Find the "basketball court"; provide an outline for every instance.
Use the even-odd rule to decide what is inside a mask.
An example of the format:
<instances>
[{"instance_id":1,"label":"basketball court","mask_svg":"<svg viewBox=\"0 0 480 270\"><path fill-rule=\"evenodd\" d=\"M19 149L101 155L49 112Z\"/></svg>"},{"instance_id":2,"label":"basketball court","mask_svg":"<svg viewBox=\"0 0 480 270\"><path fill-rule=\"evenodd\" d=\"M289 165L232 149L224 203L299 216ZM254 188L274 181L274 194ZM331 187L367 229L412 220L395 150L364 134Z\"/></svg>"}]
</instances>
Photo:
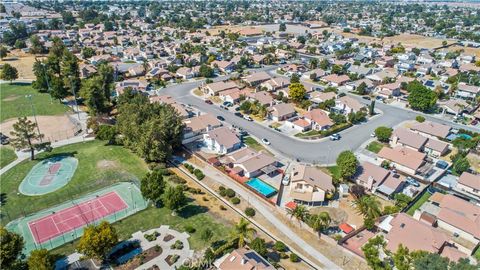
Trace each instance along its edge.
<instances>
[{"instance_id":1,"label":"basketball court","mask_svg":"<svg viewBox=\"0 0 480 270\"><path fill-rule=\"evenodd\" d=\"M72 178L77 166L78 162L77 158L66 156L59 156L43 160L34 166L19 186L20 193L31 196L38 195L43 195L54 191L66 185Z\"/></svg>"}]
</instances>

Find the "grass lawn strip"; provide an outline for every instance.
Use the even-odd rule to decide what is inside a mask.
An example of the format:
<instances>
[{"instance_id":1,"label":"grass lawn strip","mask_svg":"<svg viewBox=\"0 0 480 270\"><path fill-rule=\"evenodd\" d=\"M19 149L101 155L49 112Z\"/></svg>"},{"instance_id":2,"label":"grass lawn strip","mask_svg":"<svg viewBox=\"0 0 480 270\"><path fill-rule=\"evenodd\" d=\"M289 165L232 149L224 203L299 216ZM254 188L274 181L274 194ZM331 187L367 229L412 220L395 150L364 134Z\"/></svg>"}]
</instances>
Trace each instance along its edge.
<instances>
[{"instance_id":1,"label":"grass lawn strip","mask_svg":"<svg viewBox=\"0 0 480 270\"><path fill-rule=\"evenodd\" d=\"M374 141L367 145L366 149L374 153L378 153L382 149L384 145L381 143L377 141Z\"/></svg>"},{"instance_id":2,"label":"grass lawn strip","mask_svg":"<svg viewBox=\"0 0 480 270\"><path fill-rule=\"evenodd\" d=\"M17 157L14 151L11 147L7 146L0 146L0 168L2 168L6 166L12 162L17 159Z\"/></svg>"},{"instance_id":3,"label":"grass lawn strip","mask_svg":"<svg viewBox=\"0 0 480 270\"><path fill-rule=\"evenodd\" d=\"M413 216L414 212L418 209L429 199L432 194L428 193L430 192L425 192L415 203L409 210L408 208L407 214Z\"/></svg>"},{"instance_id":4,"label":"grass lawn strip","mask_svg":"<svg viewBox=\"0 0 480 270\"><path fill-rule=\"evenodd\" d=\"M0 99L0 123L8 119L26 116L33 116L32 105L32 102L34 106L36 115L60 115L68 111L69 107L61 103L57 100L53 100L52 104L49 93L40 93L36 90L32 88L30 84L22 84L18 83L8 84L1 84ZM26 96L31 94L31 102Z\"/></svg>"}]
</instances>

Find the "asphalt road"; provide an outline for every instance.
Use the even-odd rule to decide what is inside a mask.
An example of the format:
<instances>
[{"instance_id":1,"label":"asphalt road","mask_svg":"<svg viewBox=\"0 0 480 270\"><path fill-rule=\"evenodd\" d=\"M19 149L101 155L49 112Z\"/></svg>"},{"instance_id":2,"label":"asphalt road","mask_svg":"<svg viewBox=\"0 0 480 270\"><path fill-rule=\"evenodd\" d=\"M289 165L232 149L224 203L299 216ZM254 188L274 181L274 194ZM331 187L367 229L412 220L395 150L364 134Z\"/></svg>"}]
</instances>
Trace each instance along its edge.
<instances>
[{"instance_id":1,"label":"asphalt road","mask_svg":"<svg viewBox=\"0 0 480 270\"><path fill-rule=\"evenodd\" d=\"M220 115L224 117L228 123L241 127L258 138L267 138L271 143L270 147L285 157L293 159L297 159L301 162L323 165L327 165L334 164L337 157L342 151L349 150L355 151L369 138L371 133L379 126L385 126L392 127L406 120L413 120L419 113L385 104L378 102L376 104L376 110L382 111L382 114L377 116L365 123L359 124L341 132L340 133L342 137L339 141L331 141L327 138L319 140L313 141L302 140L288 136L279 132L254 122L250 122L234 115L234 111L222 109L215 105L206 104L201 98L194 96L190 93L191 90L201 85L203 81L198 81L171 86L160 91L161 94L167 94L172 96L179 102L186 104L190 104L203 112L212 114L216 116ZM457 128L466 128L479 132L478 128L461 125L427 115L424 115L426 119L448 125ZM356 98L363 103L367 104L371 101L364 100L357 96L351 96ZM278 67L266 67L261 70L272 70ZM224 79L228 76L223 76L215 79L218 80Z\"/></svg>"}]
</instances>

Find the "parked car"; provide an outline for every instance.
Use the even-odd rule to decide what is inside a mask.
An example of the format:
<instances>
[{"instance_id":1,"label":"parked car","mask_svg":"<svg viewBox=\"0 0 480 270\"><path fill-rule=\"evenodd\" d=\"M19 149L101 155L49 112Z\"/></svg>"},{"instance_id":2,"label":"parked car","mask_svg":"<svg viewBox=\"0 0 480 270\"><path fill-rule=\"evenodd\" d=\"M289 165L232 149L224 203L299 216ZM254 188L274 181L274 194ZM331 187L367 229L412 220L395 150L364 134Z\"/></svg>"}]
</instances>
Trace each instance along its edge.
<instances>
[{"instance_id":1,"label":"parked car","mask_svg":"<svg viewBox=\"0 0 480 270\"><path fill-rule=\"evenodd\" d=\"M205 102L206 103L210 105L211 105L214 103L210 100L206 99Z\"/></svg>"},{"instance_id":2,"label":"parked car","mask_svg":"<svg viewBox=\"0 0 480 270\"><path fill-rule=\"evenodd\" d=\"M369 96L363 96L362 98L366 100L371 100L371 97Z\"/></svg>"},{"instance_id":3,"label":"parked car","mask_svg":"<svg viewBox=\"0 0 480 270\"><path fill-rule=\"evenodd\" d=\"M239 112L235 112L234 115L239 117L243 117L243 114Z\"/></svg>"},{"instance_id":4,"label":"parked car","mask_svg":"<svg viewBox=\"0 0 480 270\"><path fill-rule=\"evenodd\" d=\"M471 125L475 125L474 126L478 124L478 120L473 120L471 123Z\"/></svg>"},{"instance_id":5,"label":"parked car","mask_svg":"<svg viewBox=\"0 0 480 270\"><path fill-rule=\"evenodd\" d=\"M413 186L417 187L421 186L420 185L417 180L416 180L411 177L407 177L406 180L406 182Z\"/></svg>"},{"instance_id":6,"label":"parked car","mask_svg":"<svg viewBox=\"0 0 480 270\"><path fill-rule=\"evenodd\" d=\"M268 139L264 138L262 138L262 143L266 145L270 145L271 144Z\"/></svg>"},{"instance_id":7,"label":"parked car","mask_svg":"<svg viewBox=\"0 0 480 270\"><path fill-rule=\"evenodd\" d=\"M228 107L224 106L225 105L220 105L220 108L227 110L228 110Z\"/></svg>"},{"instance_id":8,"label":"parked car","mask_svg":"<svg viewBox=\"0 0 480 270\"><path fill-rule=\"evenodd\" d=\"M333 134L329 136L330 140L334 141L339 140L340 140L341 137L340 134L336 133L337 134Z\"/></svg>"},{"instance_id":9,"label":"parked car","mask_svg":"<svg viewBox=\"0 0 480 270\"><path fill-rule=\"evenodd\" d=\"M370 136L371 137L373 138L376 137L375 133L371 133Z\"/></svg>"},{"instance_id":10,"label":"parked car","mask_svg":"<svg viewBox=\"0 0 480 270\"><path fill-rule=\"evenodd\" d=\"M449 165L446 161L440 160L438 162L437 160L436 167L437 167L441 169L445 169L448 168L448 164Z\"/></svg>"},{"instance_id":11,"label":"parked car","mask_svg":"<svg viewBox=\"0 0 480 270\"><path fill-rule=\"evenodd\" d=\"M289 175L287 174L282 180L282 184L286 186L289 185L290 179Z\"/></svg>"},{"instance_id":12,"label":"parked car","mask_svg":"<svg viewBox=\"0 0 480 270\"><path fill-rule=\"evenodd\" d=\"M226 107L231 107L234 105L230 102L227 101L222 104Z\"/></svg>"},{"instance_id":13,"label":"parked car","mask_svg":"<svg viewBox=\"0 0 480 270\"><path fill-rule=\"evenodd\" d=\"M0 141L1 145L4 145L9 144L9 137L5 135L2 133L0 133Z\"/></svg>"},{"instance_id":14,"label":"parked car","mask_svg":"<svg viewBox=\"0 0 480 270\"><path fill-rule=\"evenodd\" d=\"M225 118L222 116L217 116L217 119L221 121L225 121Z\"/></svg>"},{"instance_id":15,"label":"parked car","mask_svg":"<svg viewBox=\"0 0 480 270\"><path fill-rule=\"evenodd\" d=\"M244 119L249 121L253 121L253 119L248 115L243 115L243 117Z\"/></svg>"}]
</instances>

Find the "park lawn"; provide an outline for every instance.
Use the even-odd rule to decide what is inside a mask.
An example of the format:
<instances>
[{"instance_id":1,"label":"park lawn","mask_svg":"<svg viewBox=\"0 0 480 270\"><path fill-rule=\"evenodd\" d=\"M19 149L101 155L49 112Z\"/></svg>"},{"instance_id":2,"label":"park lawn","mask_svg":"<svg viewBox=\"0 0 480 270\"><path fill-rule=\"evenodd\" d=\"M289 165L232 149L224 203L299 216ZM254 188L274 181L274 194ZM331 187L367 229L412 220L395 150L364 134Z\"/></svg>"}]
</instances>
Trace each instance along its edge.
<instances>
[{"instance_id":1,"label":"park lawn","mask_svg":"<svg viewBox=\"0 0 480 270\"><path fill-rule=\"evenodd\" d=\"M408 209L407 214L413 216L413 215L415 212L415 210L419 209L421 206L422 205L429 199L432 194L428 193L430 192L425 192L415 203L413 206Z\"/></svg>"},{"instance_id":2,"label":"park lawn","mask_svg":"<svg viewBox=\"0 0 480 270\"><path fill-rule=\"evenodd\" d=\"M31 102L24 96L28 95L32 95L32 103L33 103L36 115L60 115L68 111L69 107L61 103L57 100L53 100L52 104L49 93L40 93L36 90L32 88L30 84L20 83L14 83L12 84L4 83L0 85L0 123L8 119L24 116L33 116Z\"/></svg>"},{"instance_id":3,"label":"park lawn","mask_svg":"<svg viewBox=\"0 0 480 270\"><path fill-rule=\"evenodd\" d=\"M205 248L215 241L227 239L230 231L229 225L217 222L213 216L207 212L200 206L189 204L175 216L171 216L171 211L164 207L158 208L151 206L144 210L117 222L113 223L118 233L120 240L124 240L129 239L134 232L147 230L160 227L162 225L168 225L173 229L183 232L187 226L191 226L197 230L190 234L189 242L191 249L198 251ZM78 238L76 241L64 245L52 250L52 254L63 255L67 255L73 253L78 242ZM213 233L213 237L209 242L202 241L200 235L205 228L209 228Z\"/></svg>"},{"instance_id":4,"label":"park lawn","mask_svg":"<svg viewBox=\"0 0 480 270\"><path fill-rule=\"evenodd\" d=\"M121 146L106 146L104 141L91 141L87 142L74 144L53 149L52 153L41 153L37 155L37 160L32 161L28 160L22 162L3 174L0 184L0 188L4 196L5 203L0 206L2 217L1 224L3 225L10 220L18 218L23 214L28 214L60 204L72 198L78 198L86 194L111 185L116 182L140 179L147 171L147 166L145 162L125 148ZM78 166L70 182L65 186L54 192L40 196L26 196L18 193L18 187L31 168L42 159L51 156L61 154L67 154L72 155L78 159Z\"/></svg>"},{"instance_id":5,"label":"park lawn","mask_svg":"<svg viewBox=\"0 0 480 270\"><path fill-rule=\"evenodd\" d=\"M14 151L11 147L5 146L1 146L0 149L0 168L2 168L14 161L17 157Z\"/></svg>"},{"instance_id":6,"label":"park lawn","mask_svg":"<svg viewBox=\"0 0 480 270\"><path fill-rule=\"evenodd\" d=\"M382 149L384 145L381 143L377 141L374 141L367 145L366 149L374 153L378 153Z\"/></svg>"}]
</instances>

